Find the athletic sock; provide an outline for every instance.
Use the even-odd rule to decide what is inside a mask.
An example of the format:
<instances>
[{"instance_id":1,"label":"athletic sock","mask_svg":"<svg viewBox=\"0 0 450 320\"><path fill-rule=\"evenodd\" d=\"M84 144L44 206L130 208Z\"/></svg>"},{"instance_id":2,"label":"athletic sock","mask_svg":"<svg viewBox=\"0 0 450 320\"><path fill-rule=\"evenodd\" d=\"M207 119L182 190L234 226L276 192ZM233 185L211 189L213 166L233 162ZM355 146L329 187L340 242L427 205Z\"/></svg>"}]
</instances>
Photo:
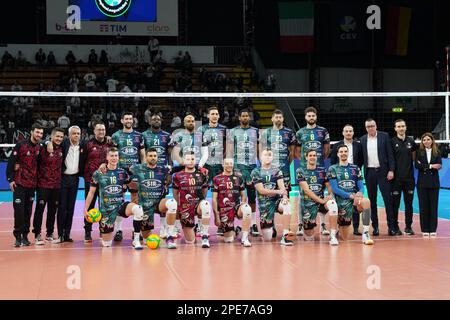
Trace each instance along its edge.
<instances>
[{"instance_id":1,"label":"athletic sock","mask_svg":"<svg viewBox=\"0 0 450 320\"><path fill-rule=\"evenodd\" d=\"M140 233L141 229L141 227L142 221L139 221L133 220L133 225L134 233Z\"/></svg>"},{"instance_id":2,"label":"athletic sock","mask_svg":"<svg viewBox=\"0 0 450 320\"><path fill-rule=\"evenodd\" d=\"M248 238L249 232L247 231L243 231L242 234L242 240L247 240Z\"/></svg>"},{"instance_id":3,"label":"athletic sock","mask_svg":"<svg viewBox=\"0 0 450 320\"><path fill-rule=\"evenodd\" d=\"M174 237L175 235L175 225L168 225L167 228L168 232L168 236L170 236Z\"/></svg>"},{"instance_id":4,"label":"athletic sock","mask_svg":"<svg viewBox=\"0 0 450 320\"><path fill-rule=\"evenodd\" d=\"M256 212L252 212L251 217L251 223L252 225L256 225Z\"/></svg>"},{"instance_id":5,"label":"athletic sock","mask_svg":"<svg viewBox=\"0 0 450 320\"><path fill-rule=\"evenodd\" d=\"M370 226L365 226L364 224L363 229L363 233L366 233L367 232L368 234Z\"/></svg>"},{"instance_id":6,"label":"athletic sock","mask_svg":"<svg viewBox=\"0 0 450 320\"><path fill-rule=\"evenodd\" d=\"M331 229L330 232L331 238L335 238L336 237L336 233L337 233L335 229Z\"/></svg>"},{"instance_id":7,"label":"athletic sock","mask_svg":"<svg viewBox=\"0 0 450 320\"><path fill-rule=\"evenodd\" d=\"M166 228L167 226L166 217L160 217L160 227L162 228Z\"/></svg>"},{"instance_id":8,"label":"athletic sock","mask_svg":"<svg viewBox=\"0 0 450 320\"><path fill-rule=\"evenodd\" d=\"M140 232L134 232L134 240L135 242L139 242L140 240Z\"/></svg>"},{"instance_id":9,"label":"athletic sock","mask_svg":"<svg viewBox=\"0 0 450 320\"><path fill-rule=\"evenodd\" d=\"M118 216L116 218L114 229L117 231L122 230L123 218L124 217Z\"/></svg>"}]
</instances>

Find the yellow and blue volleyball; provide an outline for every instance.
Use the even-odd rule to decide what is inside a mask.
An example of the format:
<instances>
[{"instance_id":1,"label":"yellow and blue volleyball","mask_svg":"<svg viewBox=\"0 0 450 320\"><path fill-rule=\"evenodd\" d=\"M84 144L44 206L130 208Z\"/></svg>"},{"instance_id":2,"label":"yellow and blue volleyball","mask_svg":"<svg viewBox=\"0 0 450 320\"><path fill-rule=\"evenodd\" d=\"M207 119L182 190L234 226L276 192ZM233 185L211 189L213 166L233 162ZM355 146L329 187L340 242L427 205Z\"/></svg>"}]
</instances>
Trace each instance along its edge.
<instances>
[{"instance_id":1,"label":"yellow and blue volleyball","mask_svg":"<svg viewBox=\"0 0 450 320\"><path fill-rule=\"evenodd\" d=\"M96 208L92 208L94 209L89 210L86 218L88 222L93 223L97 223L101 221L102 215L100 211Z\"/></svg>"},{"instance_id":2,"label":"yellow and blue volleyball","mask_svg":"<svg viewBox=\"0 0 450 320\"><path fill-rule=\"evenodd\" d=\"M146 245L151 249L157 249L159 247L161 240L159 236L155 234L151 234L146 240Z\"/></svg>"}]
</instances>

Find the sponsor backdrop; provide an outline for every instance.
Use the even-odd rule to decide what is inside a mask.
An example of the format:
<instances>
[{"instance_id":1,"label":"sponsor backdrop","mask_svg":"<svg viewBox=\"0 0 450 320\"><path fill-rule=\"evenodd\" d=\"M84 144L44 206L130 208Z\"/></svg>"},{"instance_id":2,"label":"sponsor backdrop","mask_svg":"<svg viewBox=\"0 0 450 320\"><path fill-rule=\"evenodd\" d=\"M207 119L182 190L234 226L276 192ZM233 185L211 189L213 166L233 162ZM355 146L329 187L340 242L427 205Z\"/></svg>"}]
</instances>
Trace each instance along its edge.
<instances>
[{"instance_id":1,"label":"sponsor backdrop","mask_svg":"<svg viewBox=\"0 0 450 320\"><path fill-rule=\"evenodd\" d=\"M178 36L178 0L83 0L47 0L46 12L47 30L47 35L105 35L138 36L142 35L167 36ZM66 22L68 18L66 11L71 4L80 6L81 14L81 30L69 30L66 26Z\"/></svg>"}]
</instances>

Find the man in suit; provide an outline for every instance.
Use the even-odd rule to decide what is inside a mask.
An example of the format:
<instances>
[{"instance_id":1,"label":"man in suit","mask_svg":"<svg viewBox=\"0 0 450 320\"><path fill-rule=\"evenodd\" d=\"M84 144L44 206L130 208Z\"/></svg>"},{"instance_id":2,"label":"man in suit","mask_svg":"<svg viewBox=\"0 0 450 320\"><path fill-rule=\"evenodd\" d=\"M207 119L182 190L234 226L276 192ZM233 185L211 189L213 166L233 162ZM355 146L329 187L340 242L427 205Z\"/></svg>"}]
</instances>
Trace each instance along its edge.
<instances>
[{"instance_id":1,"label":"man in suit","mask_svg":"<svg viewBox=\"0 0 450 320\"><path fill-rule=\"evenodd\" d=\"M387 132L377 131L376 121L370 118L365 121L367 134L360 138L362 147L364 162L364 172L368 194L371 204L371 218L373 229L373 236L379 236L379 230L377 208L377 187L379 187L385 204L389 235L394 236L398 234L393 219L393 206L391 196L391 182L394 177L395 161L391 144L391 140Z\"/></svg>"},{"instance_id":2,"label":"man in suit","mask_svg":"<svg viewBox=\"0 0 450 320\"><path fill-rule=\"evenodd\" d=\"M330 157L330 165L338 164L339 160L337 156L337 151L340 146L346 145L348 149L348 161L349 163L357 165L360 171L364 162L362 151L362 147L360 142L354 139L354 129L352 125L346 124L344 127L342 132L344 139L339 141L333 146ZM354 235L362 235L359 231L359 225L360 215L358 211L354 209L353 214L353 230Z\"/></svg>"},{"instance_id":3,"label":"man in suit","mask_svg":"<svg viewBox=\"0 0 450 320\"><path fill-rule=\"evenodd\" d=\"M73 126L69 128L69 138L64 139L61 145L62 146L63 156L62 174L60 200L57 216L58 238L52 243L73 242L70 236L78 188L80 172L80 153L82 152L80 147L81 129L77 126Z\"/></svg>"}]
</instances>

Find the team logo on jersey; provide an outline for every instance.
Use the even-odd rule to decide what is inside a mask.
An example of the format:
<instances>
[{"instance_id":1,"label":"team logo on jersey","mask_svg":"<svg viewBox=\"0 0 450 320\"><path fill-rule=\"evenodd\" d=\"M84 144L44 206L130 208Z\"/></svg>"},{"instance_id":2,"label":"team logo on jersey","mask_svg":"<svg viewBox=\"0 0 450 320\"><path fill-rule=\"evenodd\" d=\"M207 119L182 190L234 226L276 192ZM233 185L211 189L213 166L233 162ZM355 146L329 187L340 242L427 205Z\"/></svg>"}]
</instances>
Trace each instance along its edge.
<instances>
[{"instance_id":1,"label":"team logo on jersey","mask_svg":"<svg viewBox=\"0 0 450 320\"><path fill-rule=\"evenodd\" d=\"M279 151L283 151L287 150L287 147L285 143L279 142L274 142L273 144L272 142L272 146L271 144L273 150Z\"/></svg>"},{"instance_id":2,"label":"team logo on jersey","mask_svg":"<svg viewBox=\"0 0 450 320\"><path fill-rule=\"evenodd\" d=\"M317 141L309 141L305 143L305 149L312 150L317 150L321 148L321 143Z\"/></svg>"},{"instance_id":3,"label":"team logo on jersey","mask_svg":"<svg viewBox=\"0 0 450 320\"><path fill-rule=\"evenodd\" d=\"M104 189L107 194L120 194L122 191L122 187L119 185L112 185L108 186Z\"/></svg>"},{"instance_id":4,"label":"team logo on jersey","mask_svg":"<svg viewBox=\"0 0 450 320\"><path fill-rule=\"evenodd\" d=\"M95 0L95 2L99 11L103 14L109 17L114 17L112 18L118 17L122 15L128 11L130 7L132 1L130 0Z\"/></svg>"},{"instance_id":5,"label":"team logo on jersey","mask_svg":"<svg viewBox=\"0 0 450 320\"><path fill-rule=\"evenodd\" d=\"M152 179L146 179L148 180L144 180L141 182L144 187L149 188L160 188L162 186L162 182L160 180Z\"/></svg>"},{"instance_id":6,"label":"team logo on jersey","mask_svg":"<svg viewBox=\"0 0 450 320\"><path fill-rule=\"evenodd\" d=\"M124 153L126 155L136 155L137 153L137 148L133 146L128 146L123 148L122 149L122 153Z\"/></svg>"},{"instance_id":7,"label":"team logo on jersey","mask_svg":"<svg viewBox=\"0 0 450 320\"><path fill-rule=\"evenodd\" d=\"M321 192L322 188L322 185L314 183L313 184L309 184L309 189L315 193Z\"/></svg>"},{"instance_id":8,"label":"team logo on jersey","mask_svg":"<svg viewBox=\"0 0 450 320\"><path fill-rule=\"evenodd\" d=\"M355 186L355 182L352 180L340 180L338 184L340 188L342 188L344 190L353 189Z\"/></svg>"},{"instance_id":9,"label":"team logo on jersey","mask_svg":"<svg viewBox=\"0 0 450 320\"><path fill-rule=\"evenodd\" d=\"M237 147L240 149L253 149L255 145L252 141L240 141L239 143L238 141Z\"/></svg>"}]
</instances>

